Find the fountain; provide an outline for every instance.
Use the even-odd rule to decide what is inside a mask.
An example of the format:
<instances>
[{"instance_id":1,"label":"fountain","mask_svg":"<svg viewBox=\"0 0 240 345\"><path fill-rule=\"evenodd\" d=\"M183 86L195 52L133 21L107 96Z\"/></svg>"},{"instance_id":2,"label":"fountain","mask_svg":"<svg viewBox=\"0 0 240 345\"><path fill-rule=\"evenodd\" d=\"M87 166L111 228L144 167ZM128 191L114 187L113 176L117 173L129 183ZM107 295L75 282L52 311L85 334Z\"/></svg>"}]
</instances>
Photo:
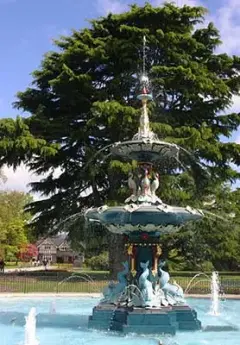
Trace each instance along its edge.
<instances>
[{"instance_id":1,"label":"fountain","mask_svg":"<svg viewBox=\"0 0 240 345\"><path fill-rule=\"evenodd\" d=\"M25 319L26 319L25 328L25 340L24 345L38 345L39 343L36 337L36 310L35 308L31 308L28 315Z\"/></svg>"},{"instance_id":2,"label":"fountain","mask_svg":"<svg viewBox=\"0 0 240 345\"><path fill-rule=\"evenodd\" d=\"M170 276L165 267L166 262L162 260L161 235L178 232L185 223L200 220L204 215L202 211L188 206L184 207L166 205L157 194L160 182L159 171L163 168L178 169L183 154L191 154L175 144L160 140L150 128L147 103L153 99L148 78L143 67L143 75L140 81L140 91L138 98L142 104L142 109L138 131L131 140L115 143L100 150L97 154L109 148L112 155L118 158L137 162L137 168L129 172L128 183L130 193L123 206L110 207L106 205L86 210L84 216L87 223L99 222L111 232L123 236L127 258L122 264L123 268L117 275L118 283L111 282L103 291L103 297L97 306L90 305L87 315L80 314L82 311L63 313L56 313L56 301L52 302L49 312L38 313L38 324L39 330L53 327L57 335L61 328L76 329L80 332L84 332L85 327L110 331L117 331L121 334L153 334L158 335L162 334L179 336L178 331L195 331L201 329L207 331L238 331L237 327L230 322L222 321L220 317L214 318L219 323L202 327L194 308L188 305L184 297L183 289L175 282L171 282ZM22 312L0 312L0 324L11 326L13 321L15 325L24 325L24 318L26 319L25 332L25 345L39 345L36 336L36 311L33 307L27 316ZM218 275L214 271L211 281L212 303L210 318L219 314L219 284ZM73 279L80 279L93 282L92 278L83 272L81 275L73 275L62 280L56 287L56 294L63 283ZM59 227L70 221L74 221L83 215L79 212L60 222ZM191 281L185 290L189 291L192 283L200 274L209 279L205 273L199 273ZM74 302L74 308L79 307L79 302ZM199 332L197 336L202 336L203 332Z\"/></svg>"},{"instance_id":3,"label":"fountain","mask_svg":"<svg viewBox=\"0 0 240 345\"><path fill-rule=\"evenodd\" d=\"M117 284L110 283L103 293L104 296L99 305L94 308L89 320L89 327L126 333L164 333L175 334L177 330L201 330L201 323L197 318L196 312L188 306L185 300L182 288L177 283L170 283L169 273L164 270L165 263L160 260L162 250L159 241L162 234L177 232L186 222L200 220L203 215L202 211L188 207L181 207L166 205L156 194L160 181L158 167L167 166L177 166L179 162L179 155L182 149L178 145L159 140L157 136L150 128L147 103L153 99L150 89L149 80L143 67L143 75L140 81L141 88L138 97L142 104L142 110L138 132L132 140L115 143L111 148L111 154L121 159L137 161L138 166L136 170L129 173L128 184L131 194L125 201L123 206L108 207L106 204L101 207L88 209L85 213L86 222L101 222L111 233L120 234L124 237L128 260L122 263L124 268L117 276L118 280Z\"/></svg>"}]
</instances>

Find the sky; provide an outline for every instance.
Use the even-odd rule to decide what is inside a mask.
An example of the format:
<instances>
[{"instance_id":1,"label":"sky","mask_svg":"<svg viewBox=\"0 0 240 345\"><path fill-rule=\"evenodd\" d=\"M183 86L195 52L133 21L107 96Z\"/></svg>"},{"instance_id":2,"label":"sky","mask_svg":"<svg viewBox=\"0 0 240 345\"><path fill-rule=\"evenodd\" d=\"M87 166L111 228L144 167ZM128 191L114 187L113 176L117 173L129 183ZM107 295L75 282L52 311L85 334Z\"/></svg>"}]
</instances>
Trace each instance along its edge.
<instances>
[{"instance_id":1,"label":"sky","mask_svg":"<svg viewBox=\"0 0 240 345\"><path fill-rule=\"evenodd\" d=\"M127 10L130 0L12 0L0 0L0 42L1 46L0 57L0 118L9 117L15 117L19 115L25 115L12 107L17 91L24 91L26 87L30 85L32 79L31 72L38 68L45 53L54 49L53 38L57 38L61 35L70 34L72 29L80 29L89 25L89 20L106 14L110 12L117 13ZM205 7L210 11L205 21L213 21L220 32L223 43L218 52L225 52L231 55L240 55L240 0L178 0L174 1L179 7L185 4L192 5L200 5ZM39 178L29 173L25 167L21 166L15 172L10 168L3 168L8 179L6 183L0 185L1 189L29 191L28 182L39 180ZM232 110L240 113L240 97L234 97ZM233 135L232 140L240 143L240 130ZM149 0L152 5L161 5L163 1L159 0ZM132 2L142 5L146 1L136 0Z\"/></svg>"}]
</instances>

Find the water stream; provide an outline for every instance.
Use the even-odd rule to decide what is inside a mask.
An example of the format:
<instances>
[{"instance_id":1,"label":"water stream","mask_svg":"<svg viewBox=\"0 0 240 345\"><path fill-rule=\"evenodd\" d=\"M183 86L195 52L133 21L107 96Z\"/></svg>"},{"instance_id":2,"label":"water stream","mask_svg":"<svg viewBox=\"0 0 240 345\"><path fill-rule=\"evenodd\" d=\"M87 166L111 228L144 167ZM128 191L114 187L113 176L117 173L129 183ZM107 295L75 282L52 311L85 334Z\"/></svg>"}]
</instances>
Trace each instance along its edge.
<instances>
[{"instance_id":1,"label":"water stream","mask_svg":"<svg viewBox=\"0 0 240 345\"><path fill-rule=\"evenodd\" d=\"M195 286L199 283L205 281L209 281L210 282L211 302L209 314L215 316L219 316L220 314L220 285L218 273L215 271L213 271L211 277L206 274L207 273L201 272L200 272L193 277L188 284L185 290L185 293L187 293ZM201 280L197 280L195 283L195 279L200 276L203 276L208 279Z\"/></svg>"},{"instance_id":2,"label":"water stream","mask_svg":"<svg viewBox=\"0 0 240 345\"><path fill-rule=\"evenodd\" d=\"M80 279L89 283L93 283L94 287L95 290L98 291L98 287L96 283L91 276L86 273L84 273L78 274L74 273L70 276L65 278L61 281L57 283L57 285L55 289L55 297L51 303L49 310L49 314L56 314L57 311L56 304L57 293L59 292L59 287L66 282L70 281L71 280L79 278Z\"/></svg>"},{"instance_id":3,"label":"water stream","mask_svg":"<svg viewBox=\"0 0 240 345\"><path fill-rule=\"evenodd\" d=\"M185 294L189 292L189 291L193 286L192 284L197 277L202 276L206 277L209 281L210 283L211 279L207 274L203 272L200 272L198 273L192 277L187 286L184 292Z\"/></svg>"},{"instance_id":4,"label":"water stream","mask_svg":"<svg viewBox=\"0 0 240 345\"><path fill-rule=\"evenodd\" d=\"M213 272L212 274L211 281L211 301L210 314L216 316L220 315L219 295L220 288L219 277L217 272Z\"/></svg>"},{"instance_id":5,"label":"water stream","mask_svg":"<svg viewBox=\"0 0 240 345\"><path fill-rule=\"evenodd\" d=\"M31 308L28 315L25 319L26 319L25 328L25 338L24 345L39 345L39 343L36 337L36 308Z\"/></svg>"},{"instance_id":6,"label":"water stream","mask_svg":"<svg viewBox=\"0 0 240 345\"><path fill-rule=\"evenodd\" d=\"M59 288L62 284L71 280L79 278L88 283L93 283L94 287L98 292L98 287L96 283L88 274L84 273L78 274L74 273L68 277L65 278L61 281L57 283L56 292L58 292Z\"/></svg>"}]
</instances>

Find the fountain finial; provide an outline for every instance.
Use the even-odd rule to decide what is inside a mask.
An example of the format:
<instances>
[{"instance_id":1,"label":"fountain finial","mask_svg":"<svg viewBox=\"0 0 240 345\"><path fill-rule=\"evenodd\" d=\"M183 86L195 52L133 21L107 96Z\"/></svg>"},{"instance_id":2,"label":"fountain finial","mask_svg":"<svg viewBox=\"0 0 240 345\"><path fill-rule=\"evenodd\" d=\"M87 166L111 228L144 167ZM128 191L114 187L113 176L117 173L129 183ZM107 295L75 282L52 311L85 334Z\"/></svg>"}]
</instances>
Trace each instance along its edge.
<instances>
[{"instance_id":1,"label":"fountain finial","mask_svg":"<svg viewBox=\"0 0 240 345\"><path fill-rule=\"evenodd\" d=\"M140 117L140 122L138 131L136 139L140 139L145 138L151 139L155 136L153 132L151 132L149 122L149 120L147 104L148 101L153 99L152 93L150 91L150 85L148 76L146 72L146 36L143 36L143 61L142 74L140 80L140 93L137 97L142 103L142 113Z\"/></svg>"}]
</instances>

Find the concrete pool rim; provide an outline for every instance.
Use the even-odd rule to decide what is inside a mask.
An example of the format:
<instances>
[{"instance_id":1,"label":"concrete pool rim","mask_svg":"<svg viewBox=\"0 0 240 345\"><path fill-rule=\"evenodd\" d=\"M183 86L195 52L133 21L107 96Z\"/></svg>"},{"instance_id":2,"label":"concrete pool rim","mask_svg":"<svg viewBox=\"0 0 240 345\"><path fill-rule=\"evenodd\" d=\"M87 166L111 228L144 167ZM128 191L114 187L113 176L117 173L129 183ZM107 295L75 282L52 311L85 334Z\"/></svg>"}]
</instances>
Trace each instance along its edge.
<instances>
[{"instance_id":1,"label":"concrete pool rim","mask_svg":"<svg viewBox=\"0 0 240 345\"><path fill-rule=\"evenodd\" d=\"M23 298L27 299L32 298L46 298L50 297L59 298L78 298L76 297L83 298L101 298L103 294L99 293L21 293L3 292L5 293L0 293L0 301L1 299L10 298ZM210 299L212 295L208 294L186 294L185 297L188 298L206 299ZM225 294L219 298L223 299L240 300L240 293L239 295L235 294Z\"/></svg>"}]
</instances>

